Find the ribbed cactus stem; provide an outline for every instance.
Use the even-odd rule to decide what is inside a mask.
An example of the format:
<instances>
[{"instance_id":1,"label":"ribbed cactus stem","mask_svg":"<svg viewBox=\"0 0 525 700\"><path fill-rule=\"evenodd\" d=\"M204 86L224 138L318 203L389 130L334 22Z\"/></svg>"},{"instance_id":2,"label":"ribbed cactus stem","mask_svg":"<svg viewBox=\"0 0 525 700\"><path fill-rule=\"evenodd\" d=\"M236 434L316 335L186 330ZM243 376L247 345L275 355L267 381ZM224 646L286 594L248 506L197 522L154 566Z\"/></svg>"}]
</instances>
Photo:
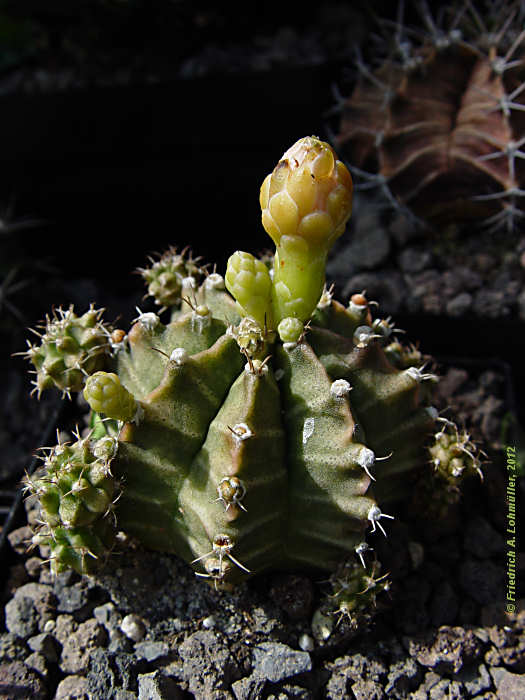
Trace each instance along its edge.
<instances>
[{"instance_id":1,"label":"ribbed cactus stem","mask_svg":"<svg viewBox=\"0 0 525 700\"><path fill-rule=\"evenodd\" d=\"M327 249L323 247L315 246L300 238L283 236L277 249L274 261L274 273L272 291L272 304L275 316L279 321L288 317L295 317L303 321L307 320L317 305L322 293L325 282L325 272Z\"/></svg>"}]
</instances>

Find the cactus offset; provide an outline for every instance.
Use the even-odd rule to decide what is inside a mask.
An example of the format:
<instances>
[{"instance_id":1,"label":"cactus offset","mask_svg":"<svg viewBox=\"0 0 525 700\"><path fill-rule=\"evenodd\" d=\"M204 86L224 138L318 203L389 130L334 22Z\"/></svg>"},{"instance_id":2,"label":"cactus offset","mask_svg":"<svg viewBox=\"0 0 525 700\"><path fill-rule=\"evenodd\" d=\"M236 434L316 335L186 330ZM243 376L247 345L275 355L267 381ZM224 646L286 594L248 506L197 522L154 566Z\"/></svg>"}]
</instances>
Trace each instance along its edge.
<instances>
[{"instance_id":1,"label":"cactus offset","mask_svg":"<svg viewBox=\"0 0 525 700\"><path fill-rule=\"evenodd\" d=\"M342 232L350 214L352 186L350 176L329 145L312 136L291 147L261 188L263 223L278 246L272 268L245 251L231 256L225 278L211 273L187 297L181 284L179 293L156 299L172 311L166 324L153 312L140 312L129 333L105 328L104 367L83 365L82 381L68 390L82 390L93 411L92 433L73 445L59 448L75 455L80 450L89 457L62 460L57 468L55 451L46 461L44 477L29 479L29 488L41 496L45 525L40 537L57 543L52 552L56 571L68 565L83 571L111 547L111 539L101 532L116 514L118 527L153 548L177 554L193 564L198 574L219 583L236 581L269 569L313 568L336 572L338 612L355 615L387 584L377 576L380 565L358 571L340 564L348 554L364 566L365 532L386 534L385 524L392 518L393 501L411 494L415 475L433 479L427 449L437 428L438 415L431 405L432 387L437 377L424 369L424 358L413 348L403 348L395 339L396 329L389 319L373 321L365 294L354 294L347 308L333 299L331 290L324 288L324 263L330 246ZM469 471L444 467L452 480ZM100 454L104 456L105 481L98 480ZM467 448L450 460L469 458ZM28 359L39 357L40 349L32 349Z\"/></svg>"}]
</instances>

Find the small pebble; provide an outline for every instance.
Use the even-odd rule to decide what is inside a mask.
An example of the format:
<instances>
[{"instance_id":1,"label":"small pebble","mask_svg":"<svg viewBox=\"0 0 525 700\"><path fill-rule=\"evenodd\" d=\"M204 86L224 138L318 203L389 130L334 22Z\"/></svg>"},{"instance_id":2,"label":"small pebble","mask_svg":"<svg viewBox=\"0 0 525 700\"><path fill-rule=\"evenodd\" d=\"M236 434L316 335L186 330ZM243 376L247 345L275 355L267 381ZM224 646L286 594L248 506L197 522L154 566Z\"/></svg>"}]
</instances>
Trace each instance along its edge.
<instances>
[{"instance_id":1,"label":"small pebble","mask_svg":"<svg viewBox=\"0 0 525 700\"><path fill-rule=\"evenodd\" d=\"M120 626L123 633L130 639L136 642L142 640L146 632L144 624L141 618L135 614L128 614L123 619Z\"/></svg>"},{"instance_id":2,"label":"small pebble","mask_svg":"<svg viewBox=\"0 0 525 700\"><path fill-rule=\"evenodd\" d=\"M210 615L202 620L202 624L205 629L210 629L216 626L216 621L213 615Z\"/></svg>"},{"instance_id":3,"label":"small pebble","mask_svg":"<svg viewBox=\"0 0 525 700\"><path fill-rule=\"evenodd\" d=\"M299 639L299 647L304 651L311 651L314 649L315 645L314 641L312 637L306 634L302 634Z\"/></svg>"}]
</instances>

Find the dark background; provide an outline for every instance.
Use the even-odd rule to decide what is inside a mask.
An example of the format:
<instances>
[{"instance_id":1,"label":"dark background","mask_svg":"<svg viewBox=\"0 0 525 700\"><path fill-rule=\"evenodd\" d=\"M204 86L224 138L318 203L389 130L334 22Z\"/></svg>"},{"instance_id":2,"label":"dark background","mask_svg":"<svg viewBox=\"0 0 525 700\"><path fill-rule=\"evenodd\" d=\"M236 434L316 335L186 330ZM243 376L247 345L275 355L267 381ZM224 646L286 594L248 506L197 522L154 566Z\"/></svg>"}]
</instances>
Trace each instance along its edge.
<instances>
[{"instance_id":1,"label":"dark background","mask_svg":"<svg viewBox=\"0 0 525 700\"><path fill-rule=\"evenodd\" d=\"M25 325L34 325L52 305L73 303L81 310L92 302L108 307L113 318L126 308L128 321L134 314L135 301L143 294L142 282L131 272L146 263L146 256L171 245L190 248L223 273L230 254L239 248L256 253L271 244L260 223L259 187L284 151L299 138L313 133L326 138L327 115L334 102L334 85L348 90L354 79L354 45L360 46L366 58L373 48L374 14L395 19L397 2L328 2L306 7L305 3L222 3L163 0L87 0L71 3L65 0L5 0L0 3L0 149L2 166L0 170L0 220L34 219L39 225L0 229L0 271L3 278L14 270L14 281L25 286L10 297ZM430 353L475 357L499 357L512 363L523 381L519 327L511 322L492 323L488 329L477 320L456 322L445 319L406 318L395 320ZM422 24L414 3L406 2L405 21ZM12 349L19 349L24 340L15 338Z\"/></svg>"}]
</instances>

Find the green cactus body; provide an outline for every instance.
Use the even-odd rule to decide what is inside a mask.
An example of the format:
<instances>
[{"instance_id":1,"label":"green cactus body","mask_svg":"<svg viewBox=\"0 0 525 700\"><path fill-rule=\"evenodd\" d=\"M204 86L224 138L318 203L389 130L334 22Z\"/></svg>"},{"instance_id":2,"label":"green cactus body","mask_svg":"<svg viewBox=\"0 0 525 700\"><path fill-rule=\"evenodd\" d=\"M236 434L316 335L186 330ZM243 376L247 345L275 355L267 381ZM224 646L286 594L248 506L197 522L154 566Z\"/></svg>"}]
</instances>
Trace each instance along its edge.
<instances>
[{"instance_id":1,"label":"green cactus body","mask_svg":"<svg viewBox=\"0 0 525 700\"><path fill-rule=\"evenodd\" d=\"M113 508L119 489L118 483L111 471L110 464L116 450L116 439L107 438L93 442L89 437L70 444L60 444L51 450L45 459L45 473L27 481L27 489L38 494L41 506L42 526L35 538L35 543L48 545L51 550L51 563L55 574L70 567L82 573L91 573L113 546L116 532L116 519Z\"/></svg>"},{"instance_id":2,"label":"green cactus body","mask_svg":"<svg viewBox=\"0 0 525 700\"><path fill-rule=\"evenodd\" d=\"M420 353L405 349L391 337L395 330L389 321L373 321L365 295L355 294L347 308L332 299L331 291L323 291L324 273L301 277L341 233L350 211L351 180L331 149L313 136L289 151L263 186L263 222L280 243L272 275L268 265L241 251L231 256L225 280L217 272L207 276L189 297L171 298L171 318L166 324L153 312L140 313L128 334L114 330L104 369L96 367L80 385L94 413L89 448L112 463L101 490L92 477L73 519L61 515L71 506L71 475L62 483L54 466L48 465L48 486L32 485L41 498L48 532L54 533L56 570L68 565L86 571L86 562L74 561L75 537L99 538L82 546L97 557L112 544L99 531L109 523L103 511L119 484L118 527L155 549L178 554L193 565L199 575L221 583L234 582L269 569L317 569L335 571L347 555L362 559L344 587L340 610L357 610L366 596L354 604L348 597L362 595L361 587L373 579L378 565L366 571L363 556L367 531L386 533L381 508L407 493L416 474L423 474L430 457L425 449L435 432L435 458L454 469L459 457L468 458L466 443L461 454L436 426L437 412L430 405L434 375L423 370ZM176 286L170 277L166 294L156 291L165 304ZM298 259L287 257L286 246L302 251ZM163 278L157 267L153 279L161 286ZM86 469L93 475L98 457ZM84 479L82 466L73 478ZM283 261L291 268L278 274Z\"/></svg>"},{"instance_id":3,"label":"green cactus body","mask_svg":"<svg viewBox=\"0 0 525 700\"><path fill-rule=\"evenodd\" d=\"M77 316L72 307L65 311L61 309L54 312L52 317L47 317L45 323L42 327L43 334L37 333L41 341L38 347L30 343L27 351L21 354L27 357L35 367L36 379L33 383L38 396L43 390L53 387L60 389L66 395L70 395L70 391L77 392L83 388L86 376L104 368L107 362L107 358L111 352L110 329L101 322L102 310L97 310L92 306L81 316Z\"/></svg>"}]
</instances>

